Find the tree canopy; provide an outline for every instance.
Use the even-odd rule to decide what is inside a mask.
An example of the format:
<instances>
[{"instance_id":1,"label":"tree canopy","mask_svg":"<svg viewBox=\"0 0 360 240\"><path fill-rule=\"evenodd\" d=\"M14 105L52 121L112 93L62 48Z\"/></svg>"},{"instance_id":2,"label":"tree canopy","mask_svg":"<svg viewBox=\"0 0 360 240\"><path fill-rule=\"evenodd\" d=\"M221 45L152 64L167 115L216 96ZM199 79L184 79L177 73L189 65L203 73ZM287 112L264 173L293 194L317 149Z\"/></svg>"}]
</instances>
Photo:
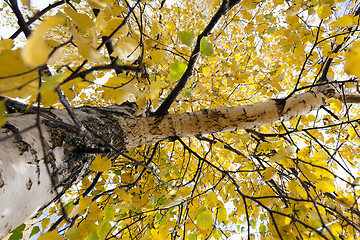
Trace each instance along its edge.
<instances>
[{"instance_id":1,"label":"tree canopy","mask_svg":"<svg viewBox=\"0 0 360 240\"><path fill-rule=\"evenodd\" d=\"M139 118L150 116L160 119L169 114L177 114L219 107L242 106L275 100L279 112L283 112L282 102L301 94L315 95L318 88L331 93L325 104L306 115L295 115L270 124L254 124L255 128L209 134L186 138L173 137L167 140L145 145L119 153L108 153L102 148L93 148L94 159L90 167L91 173L75 186L69 186L62 196L33 218L10 233L12 240L41 233L40 239L227 239L233 237L247 239L358 239L360 235L360 218L359 199L360 193L359 98L360 56L359 26L360 4L354 0L284 0L185 0L181 1L161 0L89 0L55 1L43 9L37 9L35 1L5 0L1 10L1 25L18 28L10 37L0 40L0 123L5 126L7 117L16 112L34 112L38 122L44 108L65 109L83 136L96 144L100 139L82 125L74 110L83 106L101 108L116 105L136 106L130 117ZM33 127L41 131L40 125L36 123ZM0 177L0 191L3 184Z\"/></svg>"}]
</instances>

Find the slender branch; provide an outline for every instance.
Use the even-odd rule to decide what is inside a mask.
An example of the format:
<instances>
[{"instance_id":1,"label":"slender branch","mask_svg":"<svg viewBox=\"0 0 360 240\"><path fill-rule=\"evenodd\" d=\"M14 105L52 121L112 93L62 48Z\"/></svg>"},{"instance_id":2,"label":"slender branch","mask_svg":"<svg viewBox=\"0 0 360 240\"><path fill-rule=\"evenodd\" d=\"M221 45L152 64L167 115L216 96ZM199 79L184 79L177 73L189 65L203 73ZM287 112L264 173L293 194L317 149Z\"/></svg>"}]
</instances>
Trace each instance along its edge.
<instances>
[{"instance_id":1,"label":"slender branch","mask_svg":"<svg viewBox=\"0 0 360 240\"><path fill-rule=\"evenodd\" d=\"M167 114L168 110L177 97L181 92L190 78L192 76L195 64L200 54L200 43L202 38L210 35L212 31L220 20L238 1L231 1L231 5L229 7L228 1L224 0L222 4L209 23L203 31L197 38L196 44L191 54L191 56L188 62L187 68L175 87L160 106L154 113L155 116L162 116Z\"/></svg>"},{"instance_id":2,"label":"slender branch","mask_svg":"<svg viewBox=\"0 0 360 240\"><path fill-rule=\"evenodd\" d=\"M25 23L28 26L34 22L38 19L43 15L52 9L61 5L65 3L65 2L66 1L62 0L60 1L59 1L49 5L49 6L38 12ZM22 28L20 28L10 36L10 39L14 39L22 32Z\"/></svg>"},{"instance_id":3,"label":"slender branch","mask_svg":"<svg viewBox=\"0 0 360 240\"><path fill-rule=\"evenodd\" d=\"M16 16L18 20L18 23L22 32L24 32L24 33L27 39L30 36L31 32L31 31L28 26L24 19L22 14L19 9L18 5L17 0L10 0L11 5L10 6Z\"/></svg>"}]
</instances>

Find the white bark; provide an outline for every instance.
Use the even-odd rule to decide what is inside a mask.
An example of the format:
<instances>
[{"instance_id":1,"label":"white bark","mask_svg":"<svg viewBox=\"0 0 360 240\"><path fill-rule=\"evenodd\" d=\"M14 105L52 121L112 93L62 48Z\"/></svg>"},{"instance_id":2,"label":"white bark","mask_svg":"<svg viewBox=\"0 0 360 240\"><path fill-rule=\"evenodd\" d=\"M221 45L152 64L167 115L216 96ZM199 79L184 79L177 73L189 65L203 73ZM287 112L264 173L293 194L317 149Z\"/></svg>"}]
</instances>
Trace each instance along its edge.
<instances>
[{"instance_id":1,"label":"white bark","mask_svg":"<svg viewBox=\"0 0 360 240\"><path fill-rule=\"evenodd\" d=\"M148 143L152 143L172 137L188 137L198 135L242 129L248 129L274 123L278 121L285 121L300 115L305 114L325 104L325 99L333 96L332 91L317 89L292 97L287 100L276 100L244 106L207 109L201 111L190 113L167 115L161 118L157 117L149 117L143 118L127 117L114 107L101 109L85 107L74 110L78 117L90 131L121 150L128 150ZM0 238L32 216L40 209L47 205L56 197L48 174L45 169L44 158L38 130L34 128L18 137L0 142ZM60 191L66 189L86 176L90 163L95 155L74 152L74 149L85 146L92 146L81 135L55 123L51 124L43 118L41 124L47 146L48 161L53 176ZM8 117L8 123L0 133L0 139L11 134L15 131L24 129L35 123L35 116L30 114L25 115L15 114ZM52 110L51 112L66 123L72 123L64 110Z\"/></svg>"}]
</instances>

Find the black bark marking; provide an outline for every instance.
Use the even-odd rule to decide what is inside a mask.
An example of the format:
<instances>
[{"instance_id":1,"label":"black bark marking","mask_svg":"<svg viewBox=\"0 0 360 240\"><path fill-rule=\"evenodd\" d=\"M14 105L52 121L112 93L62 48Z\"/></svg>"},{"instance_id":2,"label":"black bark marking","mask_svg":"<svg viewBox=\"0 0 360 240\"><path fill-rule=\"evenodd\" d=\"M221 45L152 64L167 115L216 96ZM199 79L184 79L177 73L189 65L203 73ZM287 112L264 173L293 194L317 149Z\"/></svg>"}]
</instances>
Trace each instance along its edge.
<instances>
[{"instance_id":1,"label":"black bark marking","mask_svg":"<svg viewBox=\"0 0 360 240\"><path fill-rule=\"evenodd\" d=\"M30 190L31 188L33 183L32 182L30 178L29 177L28 183L27 181L26 186L27 190Z\"/></svg>"},{"instance_id":2,"label":"black bark marking","mask_svg":"<svg viewBox=\"0 0 360 240\"><path fill-rule=\"evenodd\" d=\"M5 185L1 172L0 173L0 188L1 188Z\"/></svg>"},{"instance_id":3,"label":"black bark marking","mask_svg":"<svg viewBox=\"0 0 360 240\"><path fill-rule=\"evenodd\" d=\"M274 99L276 108L277 108L278 115L281 116L282 116L284 108L285 108L286 100L284 99Z\"/></svg>"},{"instance_id":4,"label":"black bark marking","mask_svg":"<svg viewBox=\"0 0 360 240\"><path fill-rule=\"evenodd\" d=\"M26 152L30 150L31 150L35 151L31 148L31 145L25 142L22 137L18 128L14 125L8 122L1 128L7 129L5 131L5 133L10 132L14 135L14 142L20 152L20 155L23 155L25 151Z\"/></svg>"}]
</instances>

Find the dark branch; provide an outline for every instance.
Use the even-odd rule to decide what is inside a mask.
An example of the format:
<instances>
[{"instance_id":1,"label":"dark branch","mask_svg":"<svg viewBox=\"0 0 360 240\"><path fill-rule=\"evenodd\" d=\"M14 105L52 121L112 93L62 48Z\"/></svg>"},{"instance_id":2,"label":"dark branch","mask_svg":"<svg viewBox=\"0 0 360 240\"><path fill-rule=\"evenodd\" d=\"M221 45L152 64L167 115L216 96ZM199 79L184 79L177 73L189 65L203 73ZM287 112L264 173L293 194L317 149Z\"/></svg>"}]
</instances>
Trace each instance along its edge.
<instances>
[{"instance_id":1,"label":"dark branch","mask_svg":"<svg viewBox=\"0 0 360 240\"><path fill-rule=\"evenodd\" d=\"M155 116L162 116L167 114L168 110L177 97L181 92L192 75L194 68L196 62L199 56L200 52L200 42L203 37L209 36L216 25L220 20L238 1L230 1L230 6L227 0L224 0L222 4L209 23L202 33L198 36L196 44L191 54L191 56L188 62L187 68L175 87L160 106L154 113Z\"/></svg>"},{"instance_id":2,"label":"dark branch","mask_svg":"<svg viewBox=\"0 0 360 240\"><path fill-rule=\"evenodd\" d=\"M61 5L66 2L63 0L62 0L55 3L49 5L49 6L38 12L25 23L28 26L34 22L38 19L43 15L52 9ZM22 28L20 28L14 33L10 36L10 39L14 39L22 32Z\"/></svg>"}]
</instances>

